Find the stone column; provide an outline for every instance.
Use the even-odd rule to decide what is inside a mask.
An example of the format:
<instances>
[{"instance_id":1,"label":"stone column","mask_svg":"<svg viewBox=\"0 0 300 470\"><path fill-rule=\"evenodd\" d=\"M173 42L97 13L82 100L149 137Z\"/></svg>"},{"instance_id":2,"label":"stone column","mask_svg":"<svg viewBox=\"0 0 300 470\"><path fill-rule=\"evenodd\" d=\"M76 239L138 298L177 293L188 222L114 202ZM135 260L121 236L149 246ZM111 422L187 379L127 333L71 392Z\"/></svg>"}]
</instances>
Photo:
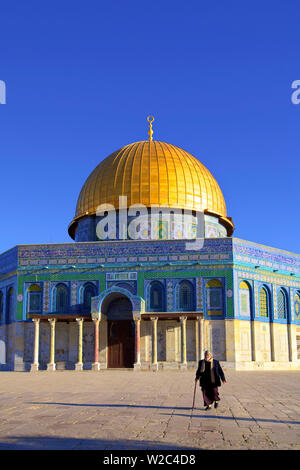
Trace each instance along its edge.
<instances>
[{"instance_id":1,"label":"stone column","mask_svg":"<svg viewBox=\"0 0 300 470\"><path fill-rule=\"evenodd\" d=\"M273 318L270 324L270 361L275 361L275 355L274 338L274 327Z\"/></svg>"},{"instance_id":2,"label":"stone column","mask_svg":"<svg viewBox=\"0 0 300 470\"><path fill-rule=\"evenodd\" d=\"M75 365L75 370L80 371L84 370L83 369L83 318L76 318L76 321L78 325L78 360L76 364Z\"/></svg>"},{"instance_id":3,"label":"stone column","mask_svg":"<svg viewBox=\"0 0 300 470\"><path fill-rule=\"evenodd\" d=\"M35 318L33 319L34 325L34 359L32 365L31 363L31 367L30 371L33 372L38 371L39 369L39 330L40 320L39 318Z\"/></svg>"},{"instance_id":4,"label":"stone column","mask_svg":"<svg viewBox=\"0 0 300 470\"><path fill-rule=\"evenodd\" d=\"M140 322L141 322L140 318L134 317L135 327L135 357L134 370L139 370L141 369L140 354Z\"/></svg>"},{"instance_id":5,"label":"stone column","mask_svg":"<svg viewBox=\"0 0 300 470\"><path fill-rule=\"evenodd\" d=\"M158 317L151 317L152 325L152 369L154 370L158 370L158 364L157 345L157 327Z\"/></svg>"},{"instance_id":6,"label":"stone column","mask_svg":"<svg viewBox=\"0 0 300 470\"><path fill-rule=\"evenodd\" d=\"M181 345L182 361L180 365L181 370L182 369L186 369L187 367L187 357L186 338L186 323L187 317L180 317L181 327Z\"/></svg>"},{"instance_id":7,"label":"stone column","mask_svg":"<svg viewBox=\"0 0 300 470\"><path fill-rule=\"evenodd\" d=\"M50 321L50 361L47 365L47 369L48 371L52 371L56 370L55 357L55 330L56 320L55 318L48 319L49 323Z\"/></svg>"},{"instance_id":8,"label":"stone column","mask_svg":"<svg viewBox=\"0 0 300 470\"><path fill-rule=\"evenodd\" d=\"M205 334L204 327L205 329L204 319L202 318L201 317L199 321L200 323L200 359L204 358L203 357L205 346Z\"/></svg>"},{"instance_id":9,"label":"stone column","mask_svg":"<svg viewBox=\"0 0 300 470\"><path fill-rule=\"evenodd\" d=\"M98 319L93 319L94 325L94 362L92 365L92 369L96 371L100 370L99 355L99 328L100 320Z\"/></svg>"},{"instance_id":10,"label":"stone column","mask_svg":"<svg viewBox=\"0 0 300 470\"><path fill-rule=\"evenodd\" d=\"M200 347L199 340L200 320L200 316L197 316L195 322L195 358L197 365L198 363L200 358L199 357L199 345Z\"/></svg>"},{"instance_id":11,"label":"stone column","mask_svg":"<svg viewBox=\"0 0 300 470\"><path fill-rule=\"evenodd\" d=\"M250 321L250 325L251 343L251 361L256 361L256 345L255 328L254 319L251 319Z\"/></svg>"},{"instance_id":12,"label":"stone column","mask_svg":"<svg viewBox=\"0 0 300 470\"><path fill-rule=\"evenodd\" d=\"M295 341L295 346L293 349L293 325L290 323L288 323L287 326L287 333L288 353L288 359L291 363L294 359L295 362L297 359L297 346Z\"/></svg>"}]
</instances>

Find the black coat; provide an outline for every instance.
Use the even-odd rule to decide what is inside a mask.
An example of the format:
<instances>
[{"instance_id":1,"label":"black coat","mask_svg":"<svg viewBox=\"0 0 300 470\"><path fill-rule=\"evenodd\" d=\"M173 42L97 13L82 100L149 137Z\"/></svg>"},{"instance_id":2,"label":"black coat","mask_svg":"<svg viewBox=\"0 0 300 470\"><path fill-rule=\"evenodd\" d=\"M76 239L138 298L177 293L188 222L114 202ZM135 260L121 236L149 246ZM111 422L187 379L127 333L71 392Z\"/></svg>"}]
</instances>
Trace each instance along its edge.
<instances>
[{"instance_id":1,"label":"black coat","mask_svg":"<svg viewBox=\"0 0 300 470\"><path fill-rule=\"evenodd\" d=\"M210 376L209 379L205 373L205 371L201 373L201 367L204 360L205 359L203 359L199 361L198 368L196 374L196 378L199 379L200 377L200 387L204 388L214 386L212 387L216 387L221 386L221 379L223 383L225 381L226 381L224 373L220 364L218 360L214 359L213 360L213 368L215 379L215 383L212 384L210 380Z\"/></svg>"}]
</instances>

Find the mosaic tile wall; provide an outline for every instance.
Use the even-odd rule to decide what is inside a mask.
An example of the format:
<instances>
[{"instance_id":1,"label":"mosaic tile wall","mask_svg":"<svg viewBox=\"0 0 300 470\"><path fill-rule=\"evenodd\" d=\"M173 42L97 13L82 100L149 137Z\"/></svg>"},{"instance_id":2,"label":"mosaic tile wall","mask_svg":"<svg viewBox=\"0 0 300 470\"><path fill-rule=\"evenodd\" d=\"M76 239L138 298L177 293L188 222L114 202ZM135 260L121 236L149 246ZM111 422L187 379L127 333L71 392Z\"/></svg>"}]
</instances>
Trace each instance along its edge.
<instances>
[{"instance_id":1,"label":"mosaic tile wall","mask_svg":"<svg viewBox=\"0 0 300 470\"><path fill-rule=\"evenodd\" d=\"M206 260L232 260L232 239L229 238L225 239L206 239L203 247L200 251L196 249L187 251L184 240L137 241L109 242L100 242L76 243L53 245L23 245L18 246L18 263L19 267L48 265L49 266L60 266L74 264L87 265L92 264L128 262L126 263L145 262L187 261Z\"/></svg>"},{"instance_id":2,"label":"mosaic tile wall","mask_svg":"<svg viewBox=\"0 0 300 470\"><path fill-rule=\"evenodd\" d=\"M88 280L97 282L99 292L113 286L114 281L106 281L105 272L135 271L138 281L130 281L133 292L144 298L144 283L153 279L165 280L167 311L174 311L177 302L174 296L174 286L178 279L191 279L194 283L196 294L196 311L205 311L205 302L202 278L213 278L218 277L224 279L224 294L226 302L226 317L239 316L237 280L245 278L254 284L254 308L256 316L258 305L258 296L257 283L262 282L275 286L287 286L292 297L300 288L300 255L295 254L234 238L206 239L203 247L199 250L186 250L185 241L179 240L104 242L72 243L47 245L21 245L0 255L0 289L4 289L11 276L16 275L18 266L18 277L16 318L20 320L27 318L23 301L25 296L24 283L38 281L43 283L43 308L45 313L51 312L51 293L52 283L62 281L69 282L71 287L70 295L72 306L78 302L78 290L81 284ZM292 319L294 317L294 308L291 304ZM273 295L275 308L277 297Z\"/></svg>"},{"instance_id":3,"label":"mosaic tile wall","mask_svg":"<svg viewBox=\"0 0 300 470\"><path fill-rule=\"evenodd\" d=\"M0 255L0 280L5 273L10 273L17 269L18 263L18 249L19 248L15 247L1 254Z\"/></svg>"},{"instance_id":4,"label":"mosaic tile wall","mask_svg":"<svg viewBox=\"0 0 300 470\"><path fill-rule=\"evenodd\" d=\"M300 322L300 317L296 317L294 311L294 298L297 292L300 292L300 280L294 277L281 275L276 272L250 268L243 266L238 266L234 272L234 277L235 291L237 294L235 297L235 317L238 318L240 309L239 306L239 298L238 294L239 290L239 285L241 281L246 280L251 287L254 297L254 301L252 306L254 318L259 318L259 289L264 285L269 288L271 295L271 309L274 320L280 322L280 320L277 315L277 294L279 288L285 288L289 300L288 302L291 313L291 320L293 321ZM267 318L266 321L270 321Z\"/></svg>"},{"instance_id":5,"label":"mosaic tile wall","mask_svg":"<svg viewBox=\"0 0 300 470\"><path fill-rule=\"evenodd\" d=\"M292 273L295 275L300 275L300 255L254 243L235 238L233 238L233 258L235 262L252 265L253 267L257 265L268 270L274 270L277 272L285 272Z\"/></svg>"}]
</instances>

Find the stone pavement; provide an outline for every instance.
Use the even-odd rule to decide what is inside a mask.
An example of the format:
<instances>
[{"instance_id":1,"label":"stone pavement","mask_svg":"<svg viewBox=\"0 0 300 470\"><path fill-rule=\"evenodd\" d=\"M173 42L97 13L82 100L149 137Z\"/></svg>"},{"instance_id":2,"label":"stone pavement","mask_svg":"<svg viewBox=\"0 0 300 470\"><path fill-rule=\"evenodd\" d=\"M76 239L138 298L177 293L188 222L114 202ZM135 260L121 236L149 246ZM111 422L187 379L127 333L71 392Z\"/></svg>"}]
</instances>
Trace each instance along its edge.
<instances>
[{"instance_id":1,"label":"stone pavement","mask_svg":"<svg viewBox=\"0 0 300 470\"><path fill-rule=\"evenodd\" d=\"M0 372L0 449L79 449L83 450L114 449L222 449L230 450L241 449L300 449L300 371L279 371L239 372L231 370L225 371L227 383L220 388L221 401L218 410L204 411L201 392L197 385L196 408L191 410L193 396L195 371L136 372L125 370L95 371L65 371L29 373L15 372Z\"/></svg>"}]
</instances>

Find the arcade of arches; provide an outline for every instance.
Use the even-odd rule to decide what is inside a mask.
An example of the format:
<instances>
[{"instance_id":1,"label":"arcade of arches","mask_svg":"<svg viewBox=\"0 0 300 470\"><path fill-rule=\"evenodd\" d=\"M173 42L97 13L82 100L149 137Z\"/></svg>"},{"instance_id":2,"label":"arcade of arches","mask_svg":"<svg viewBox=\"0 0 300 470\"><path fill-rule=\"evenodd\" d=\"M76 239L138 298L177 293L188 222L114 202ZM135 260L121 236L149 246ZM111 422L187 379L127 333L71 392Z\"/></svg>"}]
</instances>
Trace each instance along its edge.
<instances>
[{"instance_id":1,"label":"arcade of arches","mask_svg":"<svg viewBox=\"0 0 300 470\"><path fill-rule=\"evenodd\" d=\"M131 300L123 294L116 292L107 296L102 303L101 314L95 317L88 315L77 316L54 314L45 317L37 314L32 315L34 326L34 359L30 370L38 370L46 366L48 370L55 370L62 361L57 361L57 340L63 325L68 344L77 344L76 359L73 355L76 371L91 367L94 371L104 368L133 368L138 370L142 367L157 369L164 364L172 367L187 368L188 361L196 364L200 357L200 352L204 346L204 321L202 315L194 313L145 313L138 317L133 314ZM49 361L47 362L45 351L41 351L41 338L46 336L48 331L48 353ZM84 340L84 328L90 332L90 344ZM73 351L67 350L65 356L65 364L70 359ZM40 334L43 327L43 335Z\"/></svg>"}]
</instances>

